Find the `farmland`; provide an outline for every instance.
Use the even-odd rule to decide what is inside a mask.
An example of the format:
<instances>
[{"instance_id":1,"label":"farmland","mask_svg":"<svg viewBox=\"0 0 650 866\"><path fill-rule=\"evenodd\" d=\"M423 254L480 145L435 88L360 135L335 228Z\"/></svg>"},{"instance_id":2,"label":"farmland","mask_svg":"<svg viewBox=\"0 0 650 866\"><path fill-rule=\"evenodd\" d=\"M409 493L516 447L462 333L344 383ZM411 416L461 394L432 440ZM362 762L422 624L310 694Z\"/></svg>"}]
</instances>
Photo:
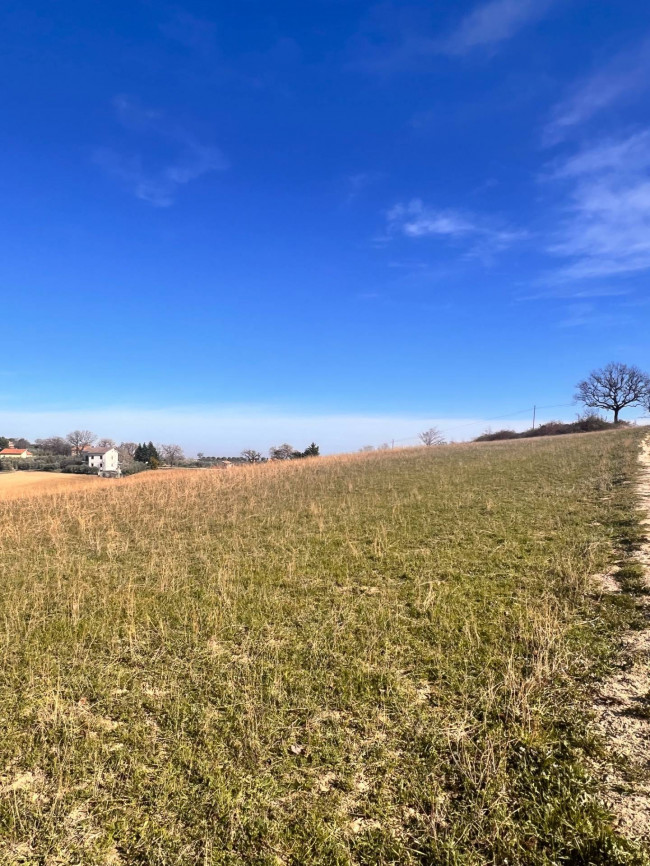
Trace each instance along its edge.
<instances>
[{"instance_id":1,"label":"farmland","mask_svg":"<svg viewBox=\"0 0 650 866\"><path fill-rule=\"evenodd\" d=\"M49 472L27 471L5 472L0 472L0 501L53 491L58 491L91 486L100 482L96 476L79 476Z\"/></svg>"},{"instance_id":2,"label":"farmland","mask_svg":"<svg viewBox=\"0 0 650 866\"><path fill-rule=\"evenodd\" d=\"M601 596L592 578L633 549L641 537L633 485L642 430L321 458L217 472L150 473L59 493L0 501L0 587L3 596L0 695L0 862L40 864L389 864L645 864L637 844L618 835L603 803L597 767L607 749L589 714L594 683L610 671L621 631L638 625L638 613L626 594Z\"/></svg>"}]
</instances>

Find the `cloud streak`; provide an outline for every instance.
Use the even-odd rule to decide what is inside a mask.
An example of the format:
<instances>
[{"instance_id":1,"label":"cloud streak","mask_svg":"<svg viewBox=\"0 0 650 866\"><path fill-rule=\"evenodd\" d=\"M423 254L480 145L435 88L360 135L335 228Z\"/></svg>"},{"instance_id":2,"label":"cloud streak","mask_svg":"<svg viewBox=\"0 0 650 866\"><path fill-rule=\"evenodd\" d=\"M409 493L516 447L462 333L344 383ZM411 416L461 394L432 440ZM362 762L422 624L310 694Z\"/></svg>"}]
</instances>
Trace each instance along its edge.
<instances>
[{"instance_id":1,"label":"cloud streak","mask_svg":"<svg viewBox=\"0 0 650 866\"><path fill-rule=\"evenodd\" d=\"M528 234L523 231L497 226L482 218L452 210L437 209L426 206L420 199L413 199L406 204L398 203L387 212L387 239L400 235L411 239L432 238L444 239L454 242L464 242L469 244L471 255L482 255L501 251L526 238Z\"/></svg>"},{"instance_id":2,"label":"cloud streak","mask_svg":"<svg viewBox=\"0 0 650 866\"><path fill-rule=\"evenodd\" d=\"M542 19L559 0L489 0L477 5L457 23L456 27L443 34L427 33L425 28L414 26L408 4L399 5L379 4L367 20L364 29L352 42L353 57L349 65L373 74L388 75L422 67L438 56L462 57L478 52L493 53L504 43L518 35L520 31Z\"/></svg>"},{"instance_id":3,"label":"cloud streak","mask_svg":"<svg viewBox=\"0 0 650 866\"><path fill-rule=\"evenodd\" d=\"M550 146L557 144L566 138L578 128L591 121L604 111L619 103L633 100L648 89L650 85L650 40L645 40L640 47L615 58L598 71L574 85L564 99L554 106L549 120L544 130L543 139L545 145Z\"/></svg>"},{"instance_id":4,"label":"cloud streak","mask_svg":"<svg viewBox=\"0 0 650 866\"><path fill-rule=\"evenodd\" d=\"M474 8L460 23L456 30L450 33L448 37L437 44L438 50L442 53L453 55L465 55L477 49L493 49L501 43L514 37L519 31L543 18L556 0L491 0Z\"/></svg>"},{"instance_id":5,"label":"cloud streak","mask_svg":"<svg viewBox=\"0 0 650 866\"><path fill-rule=\"evenodd\" d=\"M565 160L554 164L546 181L563 184L562 191L568 198L565 216L549 249L550 254L566 259L568 263L554 275L556 280L576 280L630 275L650 269L650 133L649 128L626 137L597 142Z\"/></svg>"},{"instance_id":6,"label":"cloud streak","mask_svg":"<svg viewBox=\"0 0 650 866\"><path fill-rule=\"evenodd\" d=\"M132 192L139 199L157 207L167 207L172 206L179 188L208 173L225 170L229 164L218 148L203 144L185 131L167 121L161 113L143 107L124 96L118 96L113 101L116 118L122 127L132 133L152 139L156 151L164 150L164 157L156 159L152 156L145 158L140 152L127 154L122 151L111 148L98 148L93 155L94 163Z\"/></svg>"}]
</instances>

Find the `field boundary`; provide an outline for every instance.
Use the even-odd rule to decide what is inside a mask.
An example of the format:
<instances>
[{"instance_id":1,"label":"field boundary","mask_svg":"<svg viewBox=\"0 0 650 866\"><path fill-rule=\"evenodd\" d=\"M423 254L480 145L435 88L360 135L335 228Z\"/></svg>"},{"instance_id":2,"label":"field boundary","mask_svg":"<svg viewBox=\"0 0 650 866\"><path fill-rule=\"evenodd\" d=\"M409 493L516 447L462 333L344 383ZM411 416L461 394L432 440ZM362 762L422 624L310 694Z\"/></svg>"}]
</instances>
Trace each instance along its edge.
<instances>
[{"instance_id":1,"label":"field boundary","mask_svg":"<svg viewBox=\"0 0 650 866\"><path fill-rule=\"evenodd\" d=\"M627 837L642 842L650 842L650 543L647 534L650 523L650 436L641 441L639 457L640 469L636 488L641 516L639 522L642 532L642 540L630 558L599 578L600 589L607 595L629 594L640 616L641 628L629 630L623 634L615 672L601 684L594 704L597 720L597 728L611 746L611 755L604 773L606 803L615 816L618 829Z\"/></svg>"}]
</instances>

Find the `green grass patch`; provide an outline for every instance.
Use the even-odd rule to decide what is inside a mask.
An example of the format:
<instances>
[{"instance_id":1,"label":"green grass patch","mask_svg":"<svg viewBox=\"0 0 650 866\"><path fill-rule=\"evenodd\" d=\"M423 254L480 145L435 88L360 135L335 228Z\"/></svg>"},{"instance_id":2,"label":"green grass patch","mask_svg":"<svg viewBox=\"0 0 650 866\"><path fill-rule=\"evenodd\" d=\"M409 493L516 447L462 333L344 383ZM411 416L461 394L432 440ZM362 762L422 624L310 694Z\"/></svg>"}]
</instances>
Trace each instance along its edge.
<instances>
[{"instance_id":1,"label":"green grass patch","mask_svg":"<svg viewBox=\"0 0 650 866\"><path fill-rule=\"evenodd\" d=\"M627 557L641 539L633 488L640 430L562 438L410 450L211 472L141 476L101 489L0 504L0 590L3 597L0 688L0 850L3 863L148 864L275 864L443 864L454 865L645 864L642 851L616 835L589 770L589 758L604 748L593 734L588 707L592 686L611 666L619 633L639 621L629 596L600 597L590 577L622 559L624 580L633 580Z\"/></svg>"}]
</instances>

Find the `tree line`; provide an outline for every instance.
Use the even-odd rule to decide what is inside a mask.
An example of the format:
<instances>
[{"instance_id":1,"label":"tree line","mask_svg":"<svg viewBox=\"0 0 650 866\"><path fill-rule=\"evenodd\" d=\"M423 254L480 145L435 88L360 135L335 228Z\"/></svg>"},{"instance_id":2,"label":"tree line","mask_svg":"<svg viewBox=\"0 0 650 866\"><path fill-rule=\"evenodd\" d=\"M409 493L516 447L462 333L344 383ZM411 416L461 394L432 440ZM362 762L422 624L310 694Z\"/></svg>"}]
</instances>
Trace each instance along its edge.
<instances>
[{"instance_id":1,"label":"tree line","mask_svg":"<svg viewBox=\"0 0 650 866\"><path fill-rule=\"evenodd\" d=\"M204 466L222 462L245 463L259 463L268 460L284 460L319 456L320 448L314 441L301 452L288 443L269 448L269 457L254 449L244 449L237 457L207 457L200 451L195 461L186 459L182 446L175 443L154 445L153 441L139 443L130 441L117 442L109 437L100 438L91 430L77 429L64 436L54 436L36 439L33 443L22 437L11 437L0 436L0 449L8 447L10 443L16 448L32 450L37 458L49 456L62 460L71 466L82 462L84 453L90 448L116 448L120 455L120 460L127 473L145 468L156 469L163 464L170 466ZM56 466L53 462L51 468L61 468L61 462ZM21 464L20 468L31 468L31 466Z\"/></svg>"}]
</instances>

